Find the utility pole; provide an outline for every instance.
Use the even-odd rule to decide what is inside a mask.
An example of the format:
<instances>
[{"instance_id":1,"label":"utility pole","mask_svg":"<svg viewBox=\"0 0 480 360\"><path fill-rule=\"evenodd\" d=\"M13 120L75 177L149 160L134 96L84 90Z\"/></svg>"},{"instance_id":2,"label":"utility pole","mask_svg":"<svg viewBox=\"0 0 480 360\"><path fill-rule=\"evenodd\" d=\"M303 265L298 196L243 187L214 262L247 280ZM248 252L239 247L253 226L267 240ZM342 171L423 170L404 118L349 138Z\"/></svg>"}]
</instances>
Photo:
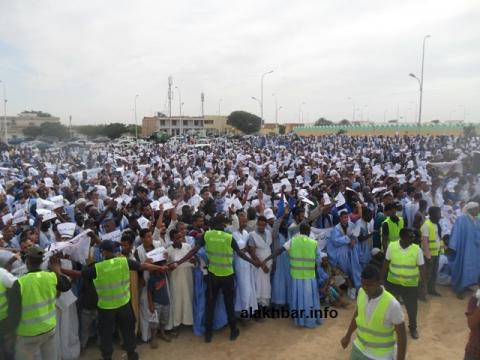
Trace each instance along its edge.
<instances>
[{"instance_id":1,"label":"utility pole","mask_svg":"<svg viewBox=\"0 0 480 360\"><path fill-rule=\"evenodd\" d=\"M168 95L169 111L169 115L170 119L172 115L172 105L173 93L172 91L173 79L171 75L168 78Z\"/></svg>"},{"instance_id":2,"label":"utility pole","mask_svg":"<svg viewBox=\"0 0 480 360\"><path fill-rule=\"evenodd\" d=\"M203 91L201 94L201 116L204 117L205 117L204 110L204 105L205 97Z\"/></svg>"}]
</instances>

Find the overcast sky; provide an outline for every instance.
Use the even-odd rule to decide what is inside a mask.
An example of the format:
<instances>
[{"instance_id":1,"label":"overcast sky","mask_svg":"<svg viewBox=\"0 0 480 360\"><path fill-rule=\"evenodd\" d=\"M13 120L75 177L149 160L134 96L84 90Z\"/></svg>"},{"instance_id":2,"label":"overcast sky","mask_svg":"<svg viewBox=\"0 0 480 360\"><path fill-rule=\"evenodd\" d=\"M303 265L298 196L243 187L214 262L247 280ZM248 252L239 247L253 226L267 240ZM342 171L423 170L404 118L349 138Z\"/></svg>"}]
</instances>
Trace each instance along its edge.
<instances>
[{"instance_id":1,"label":"overcast sky","mask_svg":"<svg viewBox=\"0 0 480 360\"><path fill-rule=\"evenodd\" d=\"M9 115L28 109L42 110L60 117L66 124L71 113L74 124L134 121L134 96L139 93L137 105L138 120L157 111L166 111L167 81L169 74L181 91L184 115L200 115L200 92L205 92L206 114L218 114L220 98L222 115L241 109L260 115L259 103L250 97L260 97L260 78L262 73L273 70L264 81L264 116L267 122L275 121L275 93L278 99L280 122L296 122L301 118L299 109L302 102L304 122L324 117L333 120L352 119L355 103L357 119L380 121L397 118L397 110L404 121L413 121L418 107L418 84L408 73L420 74L423 35L433 35L427 40L424 79L424 121L462 119L466 113L467 121L480 121L480 2L476 0L409 0L251 1L175 0L130 1L112 0L92 1L0 0L0 79L6 83ZM179 96L176 88L172 115L179 114Z\"/></svg>"}]
</instances>

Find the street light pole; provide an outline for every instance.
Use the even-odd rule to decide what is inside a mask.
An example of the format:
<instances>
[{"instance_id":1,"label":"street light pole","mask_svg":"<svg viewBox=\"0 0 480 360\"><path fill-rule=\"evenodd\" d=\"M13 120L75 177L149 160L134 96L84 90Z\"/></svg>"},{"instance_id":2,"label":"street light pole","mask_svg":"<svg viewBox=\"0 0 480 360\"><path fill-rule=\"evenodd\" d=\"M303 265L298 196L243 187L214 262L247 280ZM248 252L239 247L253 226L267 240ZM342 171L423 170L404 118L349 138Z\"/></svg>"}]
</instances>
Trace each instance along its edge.
<instances>
[{"instance_id":1,"label":"street light pole","mask_svg":"<svg viewBox=\"0 0 480 360\"><path fill-rule=\"evenodd\" d=\"M137 98L140 96L137 94L134 99L134 107L135 125L135 133L136 141L138 144L138 132L137 115Z\"/></svg>"},{"instance_id":2,"label":"street light pole","mask_svg":"<svg viewBox=\"0 0 480 360\"><path fill-rule=\"evenodd\" d=\"M303 102L301 104L300 102L299 109L299 123L303 122L300 120L303 119L302 108L303 105L307 103Z\"/></svg>"},{"instance_id":3,"label":"street light pole","mask_svg":"<svg viewBox=\"0 0 480 360\"><path fill-rule=\"evenodd\" d=\"M354 100L350 97L348 98L352 103L353 107L352 114L352 122L355 122L355 118L356 108Z\"/></svg>"},{"instance_id":4,"label":"street light pole","mask_svg":"<svg viewBox=\"0 0 480 360\"><path fill-rule=\"evenodd\" d=\"M273 73L273 70L266 72L262 74L261 79L261 97L260 101L261 113L261 119L262 127L264 123L263 114L263 102L264 98L263 95L264 81L264 77L269 74Z\"/></svg>"},{"instance_id":5,"label":"street light pole","mask_svg":"<svg viewBox=\"0 0 480 360\"><path fill-rule=\"evenodd\" d=\"M260 100L257 98L252 96L251 99L252 99L258 102L259 104L261 110L262 108L262 104L261 100ZM262 120L262 126L263 124L263 118Z\"/></svg>"},{"instance_id":6,"label":"street light pole","mask_svg":"<svg viewBox=\"0 0 480 360\"><path fill-rule=\"evenodd\" d=\"M8 139L7 120L7 109L6 111L7 104L7 100L5 82L1 80L0 81L2 83L3 89L4 107L4 140L7 145L8 145Z\"/></svg>"},{"instance_id":7,"label":"street light pole","mask_svg":"<svg viewBox=\"0 0 480 360\"><path fill-rule=\"evenodd\" d=\"M422 113L423 87L424 77L424 67L425 49L426 39L432 36L430 35L425 35L423 39L422 54L421 73L420 78L411 73L410 76L416 79L419 83L420 90L419 107L418 119L418 123L419 127L421 125Z\"/></svg>"},{"instance_id":8,"label":"street light pole","mask_svg":"<svg viewBox=\"0 0 480 360\"><path fill-rule=\"evenodd\" d=\"M181 97L181 91L179 87L177 86L174 87L178 90L179 96L179 115L181 119L182 116L182 105L183 105Z\"/></svg>"}]
</instances>

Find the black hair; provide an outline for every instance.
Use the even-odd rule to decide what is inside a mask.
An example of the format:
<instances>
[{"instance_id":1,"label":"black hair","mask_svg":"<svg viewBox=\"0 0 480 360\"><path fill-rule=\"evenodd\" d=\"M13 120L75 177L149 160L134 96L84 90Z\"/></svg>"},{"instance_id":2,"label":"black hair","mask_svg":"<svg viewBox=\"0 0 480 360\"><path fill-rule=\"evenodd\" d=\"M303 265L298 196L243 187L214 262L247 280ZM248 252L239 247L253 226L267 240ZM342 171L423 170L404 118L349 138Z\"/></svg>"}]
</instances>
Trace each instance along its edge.
<instances>
[{"instance_id":1,"label":"black hair","mask_svg":"<svg viewBox=\"0 0 480 360\"><path fill-rule=\"evenodd\" d=\"M431 207L430 207L428 211L429 217L441 216L441 211L440 207L433 206Z\"/></svg>"},{"instance_id":2,"label":"black hair","mask_svg":"<svg viewBox=\"0 0 480 360\"><path fill-rule=\"evenodd\" d=\"M152 232L151 231L150 229L141 229L139 232L140 237L143 239L148 232Z\"/></svg>"},{"instance_id":3,"label":"black hair","mask_svg":"<svg viewBox=\"0 0 480 360\"><path fill-rule=\"evenodd\" d=\"M408 234L409 235L413 230L409 228L405 227L400 230L399 235L402 239L403 237L404 236Z\"/></svg>"},{"instance_id":4,"label":"black hair","mask_svg":"<svg viewBox=\"0 0 480 360\"><path fill-rule=\"evenodd\" d=\"M135 236L133 232L129 230L123 233L121 238L121 242L127 242L131 245L132 245L135 239Z\"/></svg>"},{"instance_id":5,"label":"black hair","mask_svg":"<svg viewBox=\"0 0 480 360\"><path fill-rule=\"evenodd\" d=\"M307 222L302 222L299 227L300 234L309 236L310 232L311 229Z\"/></svg>"},{"instance_id":6,"label":"black hair","mask_svg":"<svg viewBox=\"0 0 480 360\"><path fill-rule=\"evenodd\" d=\"M420 209L424 209L426 210L428 206L428 202L426 200L422 199L419 202L419 207Z\"/></svg>"},{"instance_id":7,"label":"black hair","mask_svg":"<svg viewBox=\"0 0 480 360\"><path fill-rule=\"evenodd\" d=\"M265 216L260 216L257 218L257 222L267 222L267 220Z\"/></svg>"},{"instance_id":8,"label":"black hair","mask_svg":"<svg viewBox=\"0 0 480 360\"><path fill-rule=\"evenodd\" d=\"M368 264L363 270L361 274L361 278L365 280L371 280L378 281L380 280L380 276L379 269L375 266L371 264Z\"/></svg>"}]
</instances>

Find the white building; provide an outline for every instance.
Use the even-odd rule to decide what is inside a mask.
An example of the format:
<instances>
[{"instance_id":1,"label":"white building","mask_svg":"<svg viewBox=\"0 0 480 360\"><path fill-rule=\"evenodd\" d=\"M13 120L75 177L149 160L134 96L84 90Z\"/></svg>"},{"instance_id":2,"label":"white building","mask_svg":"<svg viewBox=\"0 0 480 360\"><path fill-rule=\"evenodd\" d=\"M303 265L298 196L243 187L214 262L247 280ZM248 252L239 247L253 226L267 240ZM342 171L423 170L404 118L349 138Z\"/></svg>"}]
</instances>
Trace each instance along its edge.
<instances>
[{"instance_id":1,"label":"white building","mask_svg":"<svg viewBox=\"0 0 480 360\"><path fill-rule=\"evenodd\" d=\"M39 126L44 123L49 122L56 123L60 124L60 118L51 116L50 114L39 111L25 111L16 116L6 116L7 124L7 133L8 139L24 138L23 129L33 126ZM5 124L3 115L0 118L2 132L1 130L2 139L5 133L4 128Z\"/></svg>"}]
</instances>

